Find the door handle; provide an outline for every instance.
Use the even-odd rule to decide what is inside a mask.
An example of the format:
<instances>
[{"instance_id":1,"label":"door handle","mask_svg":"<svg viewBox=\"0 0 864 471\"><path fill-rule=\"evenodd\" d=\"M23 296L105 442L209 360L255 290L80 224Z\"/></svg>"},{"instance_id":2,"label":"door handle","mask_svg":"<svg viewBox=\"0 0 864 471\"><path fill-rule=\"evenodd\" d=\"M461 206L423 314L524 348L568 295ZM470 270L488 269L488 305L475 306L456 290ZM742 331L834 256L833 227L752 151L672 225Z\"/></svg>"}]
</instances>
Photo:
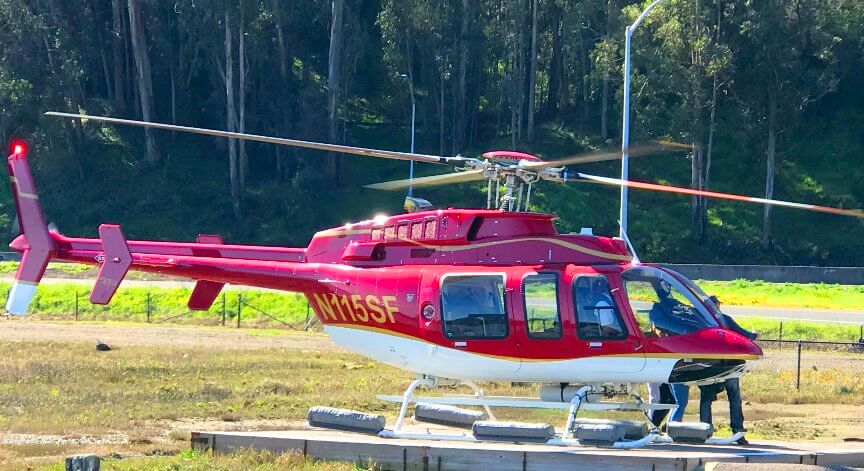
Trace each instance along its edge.
<instances>
[{"instance_id":1,"label":"door handle","mask_svg":"<svg viewBox=\"0 0 864 471\"><path fill-rule=\"evenodd\" d=\"M637 343L634 347L634 351L638 351L642 349L643 347L643 345Z\"/></svg>"}]
</instances>

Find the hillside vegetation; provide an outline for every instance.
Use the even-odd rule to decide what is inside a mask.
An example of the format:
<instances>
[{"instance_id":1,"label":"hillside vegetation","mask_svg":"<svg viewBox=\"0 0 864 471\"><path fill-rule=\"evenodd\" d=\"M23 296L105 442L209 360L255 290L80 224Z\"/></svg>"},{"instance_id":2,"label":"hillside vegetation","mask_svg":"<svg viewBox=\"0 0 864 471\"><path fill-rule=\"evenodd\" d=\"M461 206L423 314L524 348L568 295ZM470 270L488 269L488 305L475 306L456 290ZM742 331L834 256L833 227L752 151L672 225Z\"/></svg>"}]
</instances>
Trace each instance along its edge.
<instances>
[{"instance_id":1,"label":"hillside vegetation","mask_svg":"<svg viewBox=\"0 0 864 471\"><path fill-rule=\"evenodd\" d=\"M130 238L193 240L198 233L220 233L229 242L305 245L316 230L399 210L403 195L362 189L365 184L407 176L408 164L267 145L47 118L43 111L83 112L407 151L412 98L417 107L417 151L430 154L475 156L487 149L518 149L549 158L620 146L623 31L645 5L624 0L573 2L558 0L375 0L370 2L247 0L209 4L187 0L0 1L0 141L26 138L48 218L69 235L94 235L99 222L120 222ZM693 152L633 159L630 178L849 208L864 207L861 129L864 98L856 82L864 72L862 0L792 1L670 0L649 15L633 37L633 142L664 138L694 145ZM858 265L863 247L861 219L777 208L768 215L761 206L632 191L630 234L643 259L656 261ZM592 226L599 235L616 233L618 191L584 184L543 184L536 187L533 210L558 213L561 232ZM486 199L480 186L463 185L417 192L439 206L481 206ZM14 213L8 188L0 192L0 239L12 238ZM617 176L617 161L582 165L580 171ZM435 165L418 164L418 175L448 171Z\"/></svg>"}]
</instances>

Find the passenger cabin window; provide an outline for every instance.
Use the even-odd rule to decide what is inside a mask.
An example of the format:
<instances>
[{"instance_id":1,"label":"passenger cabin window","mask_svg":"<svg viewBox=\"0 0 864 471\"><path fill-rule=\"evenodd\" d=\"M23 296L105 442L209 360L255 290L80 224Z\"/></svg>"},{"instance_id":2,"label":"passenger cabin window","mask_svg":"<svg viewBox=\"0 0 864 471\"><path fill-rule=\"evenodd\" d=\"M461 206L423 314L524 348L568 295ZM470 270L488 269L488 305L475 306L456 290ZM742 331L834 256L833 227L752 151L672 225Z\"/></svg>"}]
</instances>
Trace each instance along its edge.
<instances>
[{"instance_id":1,"label":"passenger cabin window","mask_svg":"<svg viewBox=\"0 0 864 471\"><path fill-rule=\"evenodd\" d=\"M508 322L504 299L504 277L500 275L451 275L444 278L441 289L442 316L444 332L447 338L459 340L474 339L504 339L508 333Z\"/></svg>"},{"instance_id":2,"label":"passenger cabin window","mask_svg":"<svg viewBox=\"0 0 864 471\"><path fill-rule=\"evenodd\" d=\"M530 338L545 339L555 339L560 338L562 333L559 306L557 275L553 273L541 273L526 276L523 281L523 292L527 331Z\"/></svg>"},{"instance_id":3,"label":"passenger cabin window","mask_svg":"<svg viewBox=\"0 0 864 471\"><path fill-rule=\"evenodd\" d=\"M575 279L573 284L576 309L577 331L579 339L588 340L613 340L627 338L627 333L620 312L612 296L608 280L602 274L592 276L580 276Z\"/></svg>"}]
</instances>

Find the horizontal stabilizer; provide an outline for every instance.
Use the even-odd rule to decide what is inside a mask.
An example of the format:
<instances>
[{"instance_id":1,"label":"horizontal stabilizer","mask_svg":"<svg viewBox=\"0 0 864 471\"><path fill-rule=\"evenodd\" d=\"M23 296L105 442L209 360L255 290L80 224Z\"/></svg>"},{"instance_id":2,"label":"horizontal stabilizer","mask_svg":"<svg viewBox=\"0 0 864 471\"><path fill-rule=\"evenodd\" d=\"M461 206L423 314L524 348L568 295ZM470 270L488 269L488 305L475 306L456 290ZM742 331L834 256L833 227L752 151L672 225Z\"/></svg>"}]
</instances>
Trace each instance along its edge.
<instances>
[{"instance_id":1,"label":"horizontal stabilizer","mask_svg":"<svg viewBox=\"0 0 864 471\"><path fill-rule=\"evenodd\" d=\"M96 283L90 295L90 301L95 304L107 304L112 298L129 269L132 262L132 255L119 225L102 224L99 228L99 234L102 242L104 257Z\"/></svg>"}]
</instances>

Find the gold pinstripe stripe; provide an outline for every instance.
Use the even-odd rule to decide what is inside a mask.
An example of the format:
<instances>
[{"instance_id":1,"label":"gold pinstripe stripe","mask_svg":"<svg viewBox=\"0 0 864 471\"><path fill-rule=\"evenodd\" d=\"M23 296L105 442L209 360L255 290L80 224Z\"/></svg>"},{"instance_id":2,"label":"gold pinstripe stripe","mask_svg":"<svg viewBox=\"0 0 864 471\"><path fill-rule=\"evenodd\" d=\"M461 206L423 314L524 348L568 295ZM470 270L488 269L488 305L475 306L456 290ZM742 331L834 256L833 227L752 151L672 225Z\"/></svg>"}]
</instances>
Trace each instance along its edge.
<instances>
[{"instance_id":1,"label":"gold pinstripe stripe","mask_svg":"<svg viewBox=\"0 0 864 471\"><path fill-rule=\"evenodd\" d=\"M456 246L438 245L427 244L414 240L400 237L399 240L412 243L421 247L438 250L444 252L456 252L460 251L506 244L522 242L545 242L557 245L586 254L601 258L616 260L627 261L631 260L630 256L610 253L591 249L574 243L552 238L530 237L482 243Z\"/></svg>"}]
</instances>

